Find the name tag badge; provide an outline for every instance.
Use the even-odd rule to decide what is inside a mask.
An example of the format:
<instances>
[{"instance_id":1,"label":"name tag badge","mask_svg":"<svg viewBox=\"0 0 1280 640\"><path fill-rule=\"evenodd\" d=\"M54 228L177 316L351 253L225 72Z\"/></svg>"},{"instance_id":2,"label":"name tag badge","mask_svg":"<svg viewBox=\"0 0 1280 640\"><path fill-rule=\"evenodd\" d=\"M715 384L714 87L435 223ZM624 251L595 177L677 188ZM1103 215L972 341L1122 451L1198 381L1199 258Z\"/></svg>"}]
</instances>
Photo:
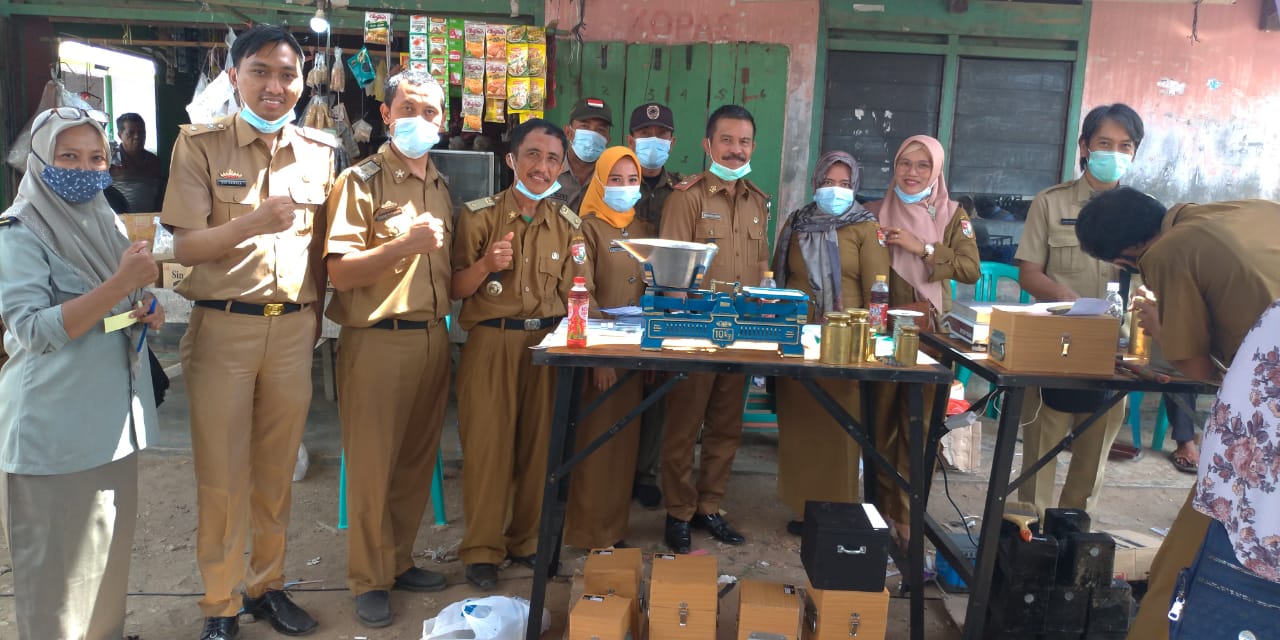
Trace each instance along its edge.
<instances>
[{"instance_id":1,"label":"name tag badge","mask_svg":"<svg viewBox=\"0 0 1280 640\"><path fill-rule=\"evenodd\" d=\"M247 181L241 173L233 170L227 170L220 173L216 182L218 186L227 187L238 187L242 188L247 186Z\"/></svg>"},{"instance_id":2,"label":"name tag badge","mask_svg":"<svg viewBox=\"0 0 1280 640\"><path fill-rule=\"evenodd\" d=\"M625 252L625 249L619 246L615 245L611 245L609 248L609 252Z\"/></svg>"},{"instance_id":3,"label":"name tag badge","mask_svg":"<svg viewBox=\"0 0 1280 640\"><path fill-rule=\"evenodd\" d=\"M376 210L374 216L374 221L383 221L397 215L402 212L402 207L395 203L390 201L388 201Z\"/></svg>"},{"instance_id":4,"label":"name tag badge","mask_svg":"<svg viewBox=\"0 0 1280 640\"><path fill-rule=\"evenodd\" d=\"M1060 224L1064 226L1075 226L1077 223L1077 219L1071 218L1060 218Z\"/></svg>"},{"instance_id":5,"label":"name tag badge","mask_svg":"<svg viewBox=\"0 0 1280 640\"><path fill-rule=\"evenodd\" d=\"M721 214L710 212L703 211L701 215L702 219L717 220L721 220L722 218Z\"/></svg>"}]
</instances>

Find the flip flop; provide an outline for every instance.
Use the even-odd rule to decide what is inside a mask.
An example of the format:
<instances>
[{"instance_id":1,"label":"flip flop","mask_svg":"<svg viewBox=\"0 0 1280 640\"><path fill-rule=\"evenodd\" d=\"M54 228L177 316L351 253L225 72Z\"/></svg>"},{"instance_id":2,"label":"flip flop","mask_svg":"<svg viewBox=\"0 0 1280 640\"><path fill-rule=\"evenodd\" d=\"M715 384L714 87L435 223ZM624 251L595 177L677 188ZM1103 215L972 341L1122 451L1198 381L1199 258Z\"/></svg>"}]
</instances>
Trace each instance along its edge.
<instances>
[{"instance_id":1,"label":"flip flop","mask_svg":"<svg viewBox=\"0 0 1280 640\"><path fill-rule=\"evenodd\" d=\"M1177 471L1190 474L1198 474L1198 464L1192 462L1183 455L1178 454L1176 451L1169 454L1168 458Z\"/></svg>"}]
</instances>

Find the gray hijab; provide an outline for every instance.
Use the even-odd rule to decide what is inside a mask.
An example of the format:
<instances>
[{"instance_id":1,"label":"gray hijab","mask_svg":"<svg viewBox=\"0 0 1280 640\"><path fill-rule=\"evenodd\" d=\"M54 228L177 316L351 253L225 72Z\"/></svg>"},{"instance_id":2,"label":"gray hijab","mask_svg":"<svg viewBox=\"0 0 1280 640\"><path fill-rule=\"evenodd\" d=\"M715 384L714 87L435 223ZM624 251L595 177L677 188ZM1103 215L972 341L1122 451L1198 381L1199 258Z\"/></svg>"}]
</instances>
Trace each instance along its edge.
<instances>
[{"instance_id":1,"label":"gray hijab","mask_svg":"<svg viewBox=\"0 0 1280 640\"><path fill-rule=\"evenodd\" d=\"M848 225L875 220L875 215L855 201L848 210L839 215L830 215L822 211L812 201L789 215L780 234L773 266L776 281L779 287L786 287L790 274L788 270L788 256L793 233L798 235L800 250L807 269L810 289L818 312L816 316L819 320L828 312L843 310L842 298L842 271L837 234L837 230ZM830 151L821 156L816 164L813 176L813 186L816 191L822 184L829 169L836 163L843 163L851 169L851 186L855 194L859 188L860 168L852 156L842 151Z\"/></svg>"}]
</instances>

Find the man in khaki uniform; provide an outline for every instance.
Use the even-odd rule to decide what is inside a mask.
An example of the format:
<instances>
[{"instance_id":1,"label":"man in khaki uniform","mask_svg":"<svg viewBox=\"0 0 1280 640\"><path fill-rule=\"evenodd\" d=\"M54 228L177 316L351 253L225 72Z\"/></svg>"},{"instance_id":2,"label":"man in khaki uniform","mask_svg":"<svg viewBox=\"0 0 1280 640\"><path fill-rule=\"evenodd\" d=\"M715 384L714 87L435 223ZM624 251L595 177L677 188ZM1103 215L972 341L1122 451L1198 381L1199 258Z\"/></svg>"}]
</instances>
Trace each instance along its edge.
<instances>
[{"instance_id":1,"label":"man in khaki uniform","mask_svg":"<svg viewBox=\"0 0 1280 640\"><path fill-rule=\"evenodd\" d=\"M746 178L754 145L755 124L750 112L737 105L725 105L713 112L708 121L703 147L711 161L711 169L679 182L663 207L660 234L665 239L719 244L719 250L705 276L702 287L711 290L713 281L754 286L759 283L770 258L766 236L769 197ZM744 376L740 374L692 374L670 392L666 408L665 439L661 454L662 483L666 501L665 543L677 554L691 551L691 525L708 530L718 541L737 546L746 540L718 513L742 432ZM694 450L702 428L701 470L695 485L693 475Z\"/></svg>"},{"instance_id":2,"label":"man in khaki uniform","mask_svg":"<svg viewBox=\"0 0 1280 640\"><path fill-rule=\"evenodd\" d=\"M1079 141L1080 164L1085 173L1078 179L1051 187L1037 195L1030 207L1016 259L1019 263L1020 286L1039 301L1071 301L1080 297L1105 298L1107 283L1120 280L1118 268L1085 255L1075 234L1078 213L1095 193L1116 188L1143 137L1143 123L1137 114L1124 104L1097 106L1085 117ZM1122 400L1073 442L1067 478L1058 503L1059 507L1092 510L1103 485L1107 455L1124 421L1125 405ZM1064 411L1051 406L1063 392L1050 389L1029 389L1020 422L1024 425L1023 463L1029 466L1091 415L1092 411ZM1050 462L1019 488L1019 500L1034 503L1039 512L1052 506L1057 460Z\"/></svg>"},{"instance_id":3,"label":"man in khaki uniform","mask_svg":"<svg viewBox=\"0 0 1280 640\"><path fill-rule=\"evenodd\" d=\"M368 627L385 627L393 622L388 590L437 591L446 588L445 576L414 566L413 547L427 502L448 396L451 359L445 318L450 310L448 295L451 272L447 243L453 223L448 185L427 154L438 141L443 114L443 91L425 71L407 71L387 79L381 116L391 131L391 145L340 175L330 196L326 262L336 293L326 314L342 326L338 352L338 399L348 473L348 587L355 597L356 617Z\"/></svg>"},{"instance_id":4,"label":"man in khaki uniform","mask_svg":"<svg viewBox=\"0 0 1280 640\"><path fill-rule=\"evenodd\" d=\"M226 640L238 634L237 615L243 605L232 593L244 582L243 608L256 617L269 619L276 630L294 636L312 631L317 622L284 594L283 570L293 471L312 393L310 373L325 280L312 230L323 227L323 205L333 178L335 140L326 133L288 125L302 88L302 50L294 38L279 26L258 26L241 33L232 48L230 77L244 106L239 114L213 123L184 125L173 151L170 178L161 221L174 230L176 260L194 268L176 290L196 303L179 349L188 389L198 506L197 557L206 590L200 605L207 619L201 640ZM246 575L244 558L249 535L253 537Z\"/></svg>"},{"instance_id":5,"label":"man in khaki uniform","mask_svg":"<svg viewBox=\"0 0 1280 640\"><path fill-rule=\"evenodd\" d=\"M452 252L451 298L463 300L459 322L470 333L463 349L457 380L458 408L463 457L463 497L467 528L459 550L468 581L484 591L496 587L497 567L506 557L531 567L536 550L554 391L553 369L532 365L530 348L541 342L566 315L566 299L574 275L585 275L586 250L577 213L547 196L555 192L567 145L563 131L544 119L532 119L513 129L507 163L515 172L516 185L494 196L469 202L459 216Z\"/></svg>"},{"instance_id":6,"label":"man in khaki uniform","mask_svg":"<svg viewBox=\"0 0 1280 640\"><path fill-rule=\"evenodd\" d=\"M576 212L582 201L584 190L594 171L596 161L607 146L611 134L612 110L603 100L588 96L577 101L570 110L570 123L563 129L569 143L561 171L557 180L560 186L557 192L548 197L567 206Z\"/></svg>"},{"instance_id":7,"label":"man in khaki uniform","mask_svg":"<svg viewBox=\"0 0 1280 640\"><path fill-rule=\"evenodd\" d=\"M1161 346L1165 357L1187 377L1209 381L1221 374L1213 359L1230 366L1243 339L1263 312L1280 294L1280 203L1260 200L1225 202L1204 205L1180 204L1168 210L1153 198L1126 187L1096 196L1081 212L1076 232L1085 251L1097 258L1140 271L1153 296L1135 297L1134 306L1143 326ZM1168 630L1167 614L1178 572L1192 563L1207 531L1210 518L1193 509L1190 493L1152 564L1148 591L1128 637L1137 640L1166 637Z\"/></svg>"},{"instance_id":8,"label":"man in khaki uniform","mask_svg":"<svg viewBox=\"0 0 1280 640\"><path fill-rule=\"evenodd\" d=\"M635 218L650 223L654 229L660 228L662 209L668 197L682 178L679 174L665 168L674 139L674 114L668 106L657 103L647 103L634 109L631 114L627 144L639 157L641 177L641 198L635 206ZM643 506L654 510L662 504L662 494L658 486L660 452L662 444L662 430L665 419L662 404L656 404L643 414L641 426L633 495ZM645 376L645 396L652 393L661 383L660 376Z\"/></svg>"}]
</instances>

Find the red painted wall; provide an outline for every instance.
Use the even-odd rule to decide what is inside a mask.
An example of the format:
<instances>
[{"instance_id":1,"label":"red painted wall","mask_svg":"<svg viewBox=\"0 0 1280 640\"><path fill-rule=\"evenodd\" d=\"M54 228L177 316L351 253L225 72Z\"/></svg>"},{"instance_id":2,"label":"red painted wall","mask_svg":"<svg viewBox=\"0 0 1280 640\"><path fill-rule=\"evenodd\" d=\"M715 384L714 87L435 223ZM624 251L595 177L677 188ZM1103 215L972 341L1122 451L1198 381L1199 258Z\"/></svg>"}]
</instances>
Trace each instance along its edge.
<instances>
[{"instance_id":1,"label":"red painted wall","mask_svg":"<svg viewBox=\"0 0 1280 640\"><path fill-rule=\"evenodd\" d=\"M1082 111L1097 105L1117 101L1133 106L1143 117L1147 135L1138 154L1131 183L1166 201L1208 201L1260 197L1280 200L1280 32L1260 31L1261 0L1239 0L1235 5L1202 5L1199 10L1198 42L1191 41L1193 5L1095 1L1093 7Z\"/></svg>"}]
</instances>

